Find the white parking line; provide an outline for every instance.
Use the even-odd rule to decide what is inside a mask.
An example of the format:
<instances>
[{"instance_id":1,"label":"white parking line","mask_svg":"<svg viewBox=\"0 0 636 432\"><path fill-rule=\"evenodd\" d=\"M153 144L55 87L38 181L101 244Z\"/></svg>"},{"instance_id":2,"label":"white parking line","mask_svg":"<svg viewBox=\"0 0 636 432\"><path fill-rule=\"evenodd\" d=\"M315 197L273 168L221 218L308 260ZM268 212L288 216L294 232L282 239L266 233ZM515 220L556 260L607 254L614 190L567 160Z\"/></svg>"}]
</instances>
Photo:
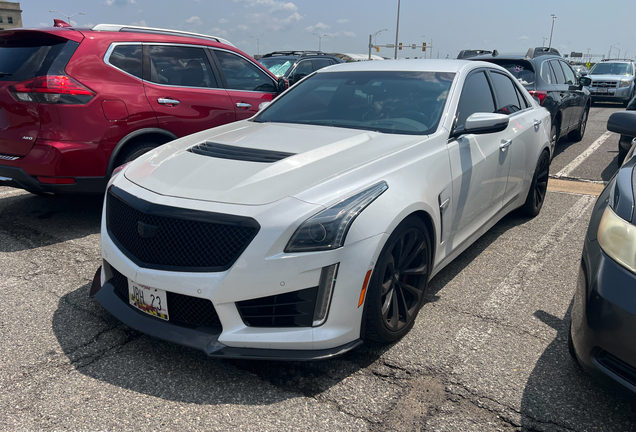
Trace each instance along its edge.
<instances>
[{"instance_id":1,"label":"white parking line","mask_svg":"<svg viewBox=\"0 0 636 432\"><path fill-rule=\"evenodd\" d=\"M607 140L612 133L608 131L602 135L595 141L582 153L554 176L556 178L568 177L576 168L596 150Z\"/></svg>"},{"instance_id":2,"label":"white parking line","mask_svg":"<svg viewBox=\"0 0 636 432\"><path fill-rule=\"evenodd\" d=\"M492 293L482 306L482 312L485 316L494 318L503 316L506 311L512 306L522 293L524 284L531 280L540 269L550 258L552 252L563 240L576 224L577 220L586 215L586 211L596 200L595 196L583 195L571 208L550 230L524 257L515 267L506 278Z\"/></svg>"}]
</instances>

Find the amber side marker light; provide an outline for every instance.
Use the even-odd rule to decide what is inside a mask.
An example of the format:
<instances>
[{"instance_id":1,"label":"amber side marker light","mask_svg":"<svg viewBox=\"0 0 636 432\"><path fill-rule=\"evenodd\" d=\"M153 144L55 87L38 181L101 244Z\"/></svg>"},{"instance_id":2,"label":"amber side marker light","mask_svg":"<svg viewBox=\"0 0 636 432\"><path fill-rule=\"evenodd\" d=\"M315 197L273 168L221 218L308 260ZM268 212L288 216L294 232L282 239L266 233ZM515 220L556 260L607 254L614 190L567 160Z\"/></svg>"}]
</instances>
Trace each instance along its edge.
<instances>
[{"instance_id":1,"label":"amber side marker light","mask_svg":"<svg viewBox=\"0 0 636 432\"><path fill-rule=\"evenodd\" d=\"M372 273L372 269L366 273L366 275L363 284L359 300L358 308L363 304L369 280Z\"/></svg>"}]
</instances>

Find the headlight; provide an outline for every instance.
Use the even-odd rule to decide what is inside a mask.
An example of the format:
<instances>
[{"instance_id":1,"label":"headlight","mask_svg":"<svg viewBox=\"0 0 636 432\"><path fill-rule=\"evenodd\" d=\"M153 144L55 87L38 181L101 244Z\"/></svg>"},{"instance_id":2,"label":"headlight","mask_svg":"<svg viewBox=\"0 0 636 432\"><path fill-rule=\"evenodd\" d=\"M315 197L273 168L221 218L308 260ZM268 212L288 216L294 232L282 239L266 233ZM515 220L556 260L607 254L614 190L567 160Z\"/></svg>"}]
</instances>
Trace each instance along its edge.
<instances>
[{"instance_id":1,"label":"headlight","mask_svg":"<svg viewBox=\"0 0 636 432\"><path fill-rule=\"evenodd\" d=\"M621 218L608 206L605 211L600 222L598 230L598 238L599 244L605 253L614 260L632 272L636 274L636 227Z\"/></svg>"},{"instance_id":2,"label":"headlight","mask_svg":"<svg viewBox=\"0 0 636 432\"><path fill-rule=\"evenodd\" d=\"M389 188L387 183L383 181L349 198L343 200L324 210L305 221L294 233L286 247L284 252L299 252L318 251L335 249L342 246L349 228L357 216L370 204L385 191Z\"/></svg>"},{"instance_id":3,"label":"headlight","mask_svg":"<svg viewBox=\"0 0 636 432\"><path fill-rule=\"evenodd\" d=\"M621 80L619 86L620 87L629 87L631 85L632 81L630 80Z\"/></svg>"}]
</instances>

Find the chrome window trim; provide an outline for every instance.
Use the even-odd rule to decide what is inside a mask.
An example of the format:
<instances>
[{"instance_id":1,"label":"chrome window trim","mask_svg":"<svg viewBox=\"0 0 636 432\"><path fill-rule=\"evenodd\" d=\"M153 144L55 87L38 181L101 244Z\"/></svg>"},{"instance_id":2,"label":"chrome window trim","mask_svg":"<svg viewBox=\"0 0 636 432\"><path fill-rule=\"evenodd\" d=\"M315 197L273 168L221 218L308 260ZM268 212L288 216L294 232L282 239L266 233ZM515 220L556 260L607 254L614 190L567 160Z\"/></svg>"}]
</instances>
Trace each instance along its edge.
<instances>
[{"instance_id":1,"label":"chrome window trim","mask_svg":"<svg viewBox=\"0 0 636 432\"><path fill-rule=\"evenodd\" d=\"M140 42L113 42L109 47L106 52L103 59L104 63L113 68L119 71L140 81L143 83L143 79L136 76L110 63L109 59L113 52L116 47L122 45L126 45L130 46L133 45L137 45L141 46L144 44ZM142 55L142 65L143 63L143 53ZM142 76L143 74L143 67L142 69Z\"/></svg>"}]
</instances>

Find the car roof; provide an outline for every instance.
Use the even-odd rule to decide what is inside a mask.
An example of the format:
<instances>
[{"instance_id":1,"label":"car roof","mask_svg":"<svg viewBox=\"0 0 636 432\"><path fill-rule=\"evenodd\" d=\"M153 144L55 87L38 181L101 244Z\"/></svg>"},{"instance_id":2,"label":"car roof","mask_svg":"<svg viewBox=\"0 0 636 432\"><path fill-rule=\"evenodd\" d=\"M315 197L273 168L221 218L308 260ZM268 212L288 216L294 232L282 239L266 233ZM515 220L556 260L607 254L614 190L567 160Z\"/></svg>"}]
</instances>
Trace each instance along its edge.
<instances>
[{"instance_id":1,"label":"car roof","mask_svg":"<svg viewBox=\"0 0 636 432\"><path fill-rule=\"evenodd\" d=\"M500 53L494 57L492 54L480 55L468 58L471 60L485 60L487 61L500 59L505 60L523 60L530 61L540 59L554 58L558 59L562 59L562 57L554 54L544 54L533 58L527 57L526 53Z\"/></svg>"},{"instance_id":2,"label":"car roof","mask_svg":"<svg viewBox=\"0 0 636 432\"><path fill-rule=\"evenodd\" d=\"M404 60L370 61L365 61L349 63L342 63L318 70L318 73L328 73L346 71L377 71L434 72L445 72L458 73L479 67L484 67L504 69L499 66L492 63L464 60L457 60L453 59L445 60L417 59L406 59Z\"/></svg>"}]
</instances>

